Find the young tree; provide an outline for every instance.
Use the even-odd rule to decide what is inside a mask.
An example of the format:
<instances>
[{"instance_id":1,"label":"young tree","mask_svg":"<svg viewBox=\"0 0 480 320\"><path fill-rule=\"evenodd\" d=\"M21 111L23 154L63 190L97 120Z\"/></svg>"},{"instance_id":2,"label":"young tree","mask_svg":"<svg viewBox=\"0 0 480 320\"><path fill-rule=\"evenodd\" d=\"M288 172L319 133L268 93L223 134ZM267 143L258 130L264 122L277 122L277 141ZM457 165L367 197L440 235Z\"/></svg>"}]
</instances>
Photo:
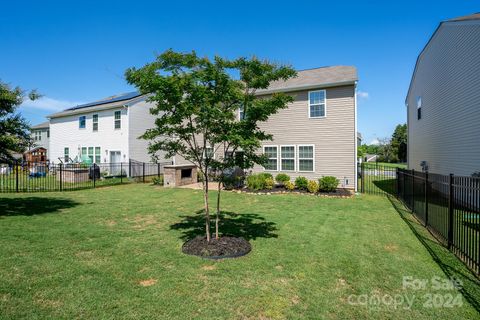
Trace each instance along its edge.
<instances>
[{"instance_id":1,"label":"young tree","mask_svg":"<svg viewBox=\"0 0 480 320\"><path fill-rule=\"evenodd\" d=\"M277 95L262 102L253 102L254 89L267 87L270 82L281 78L285 79L293 73L290 68L274 65L254 59L240 59L231 61L216 57L212 60L199 57L194 53L178 53L168 50L157 57L156 61L150 63L139 69L131 68L126 71L126 78L129 83L135 85L141 93L150 95L148 100L156 105L149 111L156 116L155 127L146 131L142 138L150 140L149 151L153 154L160 150L165 151L167 157L179 155L196 165L204 178L202 182L204 202L206 239L210 242L210 220L208 179L213 170L221 170L227 165L232 165L230 161L217 161L212 155L218 151L241 147L244 152L248 153L259 146L257 139L268 138L268 135L257 128L257 122L267 120L269 114L273 113L289 101L285 95ZM238 122L236 116L241 105L256 121ZM240 79L234 79L232 69L240 72ZM268 73L263 77L259 76L262 70Z\"/></svg>"},{"instance_id":2,"label":"young tree","mask_svg":"<svg viewBox=\"0 0 480 320\"><path fill-rule=\"evenodd\" d=\"M0 82L0 155L0 161L8 161L13 159L12 152L23 152L30 144L30 140L29 126L26 120L21 115L16 112L18 107L23 101L25 93L18 87L11 89L7 84ZM32 91L29 95L30 100L35 100L41 96L36 91Z\"/></svg>"}]
</instances>

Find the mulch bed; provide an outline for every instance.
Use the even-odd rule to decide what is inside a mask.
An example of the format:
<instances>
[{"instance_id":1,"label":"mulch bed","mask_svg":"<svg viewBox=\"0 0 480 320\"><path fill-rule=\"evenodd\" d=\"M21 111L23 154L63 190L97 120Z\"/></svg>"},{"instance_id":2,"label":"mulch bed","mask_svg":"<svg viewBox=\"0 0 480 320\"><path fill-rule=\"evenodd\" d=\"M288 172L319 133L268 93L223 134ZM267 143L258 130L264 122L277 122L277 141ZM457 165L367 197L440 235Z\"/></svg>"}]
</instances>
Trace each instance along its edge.
<instances>
[{"instance_id":1,"label":"mulch bed","mask_svg":"<svg viewBox=\"0 0 480 320\"><path fill-rule=\"evenodd\" d=\"M209 259L220 259L240 257L250 252L252 248L250 243L246 240L244 238L238 237L223 236L218 239L212 238L209 243L204 236L197 236L197 237L184 243L181 250L186 254L193 255Z\"/></svg>"},{"instance_id":2,"label":"mulch bed","mask_svg":"<svg viewBox=\"0 0 480 320\"><path fill-rule=\"evenodd\" d=\"M310 193L305 190L300 190L296 189L291 191L286 189L282 187L274 187L273 189L255 190L251 190L247 188L239 189L235 189L231 191L239 193L245 193L259 195L283 194L302 194L314 196L329 197L351 197L355 194L352 190L346 189L338 189L334 192L319 192L315 194Z\"/></svg>"}]
</instances>

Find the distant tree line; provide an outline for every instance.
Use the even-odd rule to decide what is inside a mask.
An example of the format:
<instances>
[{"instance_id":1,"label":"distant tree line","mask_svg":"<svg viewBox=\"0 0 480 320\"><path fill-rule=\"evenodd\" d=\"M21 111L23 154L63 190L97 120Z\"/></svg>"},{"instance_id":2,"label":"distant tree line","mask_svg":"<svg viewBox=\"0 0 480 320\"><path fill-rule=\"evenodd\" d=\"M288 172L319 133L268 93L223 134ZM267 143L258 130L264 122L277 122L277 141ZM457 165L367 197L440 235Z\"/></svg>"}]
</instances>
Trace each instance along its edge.
<instances>
[{"instance_id":1,"label":"distant tree line","mask_svg":"<svg viewBox=\"0 0 480 320\"><path fill-rule=\"evenodd\" d=\"M379 139L379 143L370 145L364 144L358 146L358 156L363 158L368 154L378 155L377 161L381 162L398 163L403 163L407 161L407 124L400 124L396 126L396 127L391 137Z\"/></svg>"}]
</instances>

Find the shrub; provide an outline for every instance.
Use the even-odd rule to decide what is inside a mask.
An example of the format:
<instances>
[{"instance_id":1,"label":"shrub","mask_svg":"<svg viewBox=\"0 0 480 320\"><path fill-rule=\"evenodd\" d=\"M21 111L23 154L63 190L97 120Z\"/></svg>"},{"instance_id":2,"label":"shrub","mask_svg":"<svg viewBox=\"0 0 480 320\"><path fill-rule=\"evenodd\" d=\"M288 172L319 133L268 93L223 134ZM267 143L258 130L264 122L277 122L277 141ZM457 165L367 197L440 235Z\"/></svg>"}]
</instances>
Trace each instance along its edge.
<instances>
[{"instance_id":1,"label":"shrub","mask_svg":"<svg viewBox=\"0 0 480 320\"><path fill-rule=\"evenodd\" d=\"M276 182L282 185L283 185L288 181L290 181L290 176L286 174L282 173L278 173L275 178Z\"/></svg>"},{"instance_id":2,"label":"shrub","mask_svg":"<svg viewBox=\"0 0 480 320\"><path fill-rule=\"evenodd\" d=\"M273 178L269 178L271 177L265 179L264 184L265 189L271 190L272 189L273 189L275 183L273 179Z\"/></svg>"},{"instance_id":3,"label":"shrub","mask_svg":"<svg viewBox=\"0 0 480 320\"><path fill-rule=\"evenodd\" d=\"M295 186L295 184L290 181L288 181L284 183L285 188L290 191L294 190Z\"/></svg>"},{"instance_id":4,"label":"shrub","mask_svg":"<svg viewBox=\"0 0 480 320\"><path fill-rule=\"evenodd\" d=\"M222 180L223 185L226 190L229 190L243 187L244 182L245 178L245 174L243 170L238 167L234 167L236 168L230 168L223 171Z\"/></svg>"},{"instance_id":5,"label":"shrub","mask_svg":"<svg viewBox=\"0 0 480 320\"><path fill-rule=\"evenodd\" d=\"M252 174L247 177L247 185L248 189L253 190L259 190L264 189L265 185L265 179L262 175L258 174Z\"/></svg>"},{"instance_id":6,"label":"shrub","mask_svg":"<svg viewBox=\"0 0 480 320\"><path fill-rule=\"evenodd\" d=\"M298 189L305 190L306 190L308 185L308 181L307 178L303 177L304 176L300 176L295 179L295 185Z\"/></svg>"},{"instance_id":7,"label":"shrub","mask_svg":"<svg viewBox=\"0 0 480 320\"><path fill-rule=\"evenodd\" d=\"M312 180L308 181L308 183L307 188L310 193L317 193L319 190L319 185L316 181Z\"/></svg>"},{"instance_id":8,"label":"shrub","mask_svg":"<svg viewBox=\"0 0 480 320\"><path fill-rule=\"evenodd\" d=\"M265 180L265 179L270 178L273 180L273 175L269 173L265 172L260 173L258 174L261 178Z\"/></svg>"},{"instance_id":9,"label":"shrub","mask_svg":"<svg viewBox=\"0 0 480 320\"><path fill-rule=\"evenodd\" d=\"M152 183L155 185L163 185L164 181L163 180L163 176L159 176L161 177L156 177L152 178Z\"/></svg>"},{"instance_id":10,"label":"shrub","mask_svg":"<svg viewBox=\"0 0 480 320\"><path fill-rule=\"evenodd\" d=\"M337 188L339 184L339 180L335 177L331 176L326 176L319 179L319 185L320 191L327 192L334 192Z\"/></svg>"}]
</instances>

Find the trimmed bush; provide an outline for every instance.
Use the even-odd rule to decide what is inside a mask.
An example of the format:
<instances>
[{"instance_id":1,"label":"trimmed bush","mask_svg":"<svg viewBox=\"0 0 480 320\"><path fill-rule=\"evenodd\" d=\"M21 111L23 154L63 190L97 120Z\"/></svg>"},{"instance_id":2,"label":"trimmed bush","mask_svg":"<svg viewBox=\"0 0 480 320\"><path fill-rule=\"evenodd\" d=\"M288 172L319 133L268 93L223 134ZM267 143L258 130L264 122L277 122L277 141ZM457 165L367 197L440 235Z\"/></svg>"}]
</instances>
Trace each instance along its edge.
<instances>
[{"instance_id":1,"label":"trimmed bush","mask_svg":"<svg viewBox=\"0 0 480 320\"><path fill-rule=\"evenodd\" d=\"M273 180L273 175L269 173L265 172L260 173L258 174L261 178L265 180L265 179L270 178Z\"/></svg>"},{"instance_id":2,"label":"trimmed bush","mask_svg":"<svg viewBox=\"0 0 480 320\"><path fill-rule=\"evenodd\" d=\"M288 190L291 191L295 189L295 184L290 181L288 181L284 183L284 187Z\"/></svg>"},{"instance_id":3,"label":"trimmed bush","mask_svg":"<svg viewBox=\"0 0 480 320\"><path fill-rule=\"evenodd\" d=\"M306 190L308 185L308 179L302 176L300 176L295 179L295 184L296 188L300 189L301 190Z\"/></svg>"},{"instance_id":4,"label":"trimmed bush","mask_svg":"<svg viewBox=\"0 0 480 320\"><path fill-rule=\"evenodd\" d=\"M312 180L310 180L309 182L308 180L307 190L311 193L317 193L319 190L319 185L316 181Z\"/></svg>"},{"instance_id":5,"label":"trimmed bush","mask_svg":"<svg viewBox=\"0 0 480 320\"><path fill-rule=\"evenodd\" d=\"M326 176L319 179L319 187L320 191L327 192L335 192L339 184L339 180L335 177L331 176Z\"/></svg>"},{"instance_id":6,"label":"trimmed bush","mask_svg":"<svg viewBox=\"0 0 480 320\"><path fill-rule=\"evenodd\" d=\"M275 183L273 179L273 178L268 177L270 178L266 178L264 183L265 189L271 190L272 189L273 189Z\"/></svg>"},{"instance_id":7,"label":"trimmed bush","mask_svg":"<svg viewBox=\"0 0 480 320\"><path fill-rule=\"evenodd\" d=\"M273 188L274 183L273 176L269 173L259 173L257 174L252 174L247 177L246 182L248 189L253 190L258 190L267 189L267 181L268 180L272 187Z\"/></svg>"},{"instance_id":8,"label":"trimmed bush","mask_svg":"<svg viewBox=\"0 0 480 320\"><path fill-rule=\"evenodd\" d=\"M282 185L286 185L284 184L288 181L290 181L290 176L286 174L282 173L278 173L275 178L276 182Z\"/></svg>"}]
</instances>

